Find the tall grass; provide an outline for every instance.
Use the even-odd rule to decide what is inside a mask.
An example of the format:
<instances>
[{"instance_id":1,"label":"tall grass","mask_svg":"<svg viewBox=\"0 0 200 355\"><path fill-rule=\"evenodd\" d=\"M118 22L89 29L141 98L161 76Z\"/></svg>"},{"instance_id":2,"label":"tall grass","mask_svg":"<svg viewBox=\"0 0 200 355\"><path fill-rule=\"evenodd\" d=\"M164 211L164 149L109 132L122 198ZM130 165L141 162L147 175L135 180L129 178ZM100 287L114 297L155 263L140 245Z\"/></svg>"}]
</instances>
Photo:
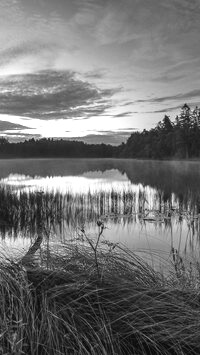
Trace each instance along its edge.
<instances>
[{"instance_id":1,"label":"tall grass","mask_svg":"<svg viewBox=\"0 0 200 355\"><path fill-rule=\"evenodd\" d=\"M171 273L166 276L154 270L138 256L120 246L108 242L106 248L99 247L95 255L89 243L73 243L68 245L63 245L60 251L51 250L49 268L45 267L47 255L43 252L43 267L31 268L25 268L20 262L16 263L7 260L0 263L0 354L73 354L116 355L135 354L139 355L160 354L200 354L199 334L200 330L200 311L199 290L200 270L197 263L181 269L177 253L172 259ZM189 270L192 266L193 274ZM180 269L181 273L176 272Z\"/></svg>"}]
</instances>

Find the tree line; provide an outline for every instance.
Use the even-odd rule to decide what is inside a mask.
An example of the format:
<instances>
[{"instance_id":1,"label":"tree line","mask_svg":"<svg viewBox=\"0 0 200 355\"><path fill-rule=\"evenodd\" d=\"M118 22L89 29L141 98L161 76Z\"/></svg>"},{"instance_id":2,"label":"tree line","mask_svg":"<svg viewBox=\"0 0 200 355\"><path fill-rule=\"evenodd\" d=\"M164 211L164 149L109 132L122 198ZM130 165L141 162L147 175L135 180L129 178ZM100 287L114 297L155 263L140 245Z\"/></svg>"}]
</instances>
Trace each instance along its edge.
<instances>
[{"instance_id":1,"label":"tree line","mask_svg":"<svg viewBox=\"0 0 200 355\"><path fill-rule=\"evenodd\" d=\"M162 121L158 122L155 128L132 133L126 142L118 146L114 146L107 144L87 144L83 142L75 141L49 139L44 138L36 140L34 138L16 143L11 143L4 137L0 138L0 158L18 157L22 157L26 158L31 157L72 157L83 158L81 157L100 158L140 158L155 159L178 158L186 159L196 157L200 157L200 108L196 107L192 111L187 104L184 104L178 116L171 122L169 115L165 115Z\"/></svg>"},{"instance_id":2,"label":"tree line","mask_svg":"<svg viewBox=\"0 0 200 355\"><path fill-rule=\"evenodd\" d=\"M148 131L144 130L141 132L133 132L122 149L119 155L123 157L136 158L163 159L168 158L179 158L186 159L200 156L200 110L197 106L193 111L187 104L184 104L180 112L172 122L169 117L170 116L165 115L162 121L158 122L155 128Z\"/></svg>"},{"instance_id":3,"label":"tree line","mask_svg":"<svg viewBox=\"0 0 200 355\"><path fill-rule=\"evenodd\" d=\"M100 144L87 144L83 142L63 140L64 139L57 140L46 138L39 139L37 140L33 138L29 140L23 141L25 142L11 143L5 138L0 138L0 158L27 158L31 157L35 158L44 157L66 158L64 157L73 158L81 158L85 157L96 158L98 157L103 158L110 157L114 157L118 156L118 147L113 147L112 145Z\"/></svg>"}]
</instances>

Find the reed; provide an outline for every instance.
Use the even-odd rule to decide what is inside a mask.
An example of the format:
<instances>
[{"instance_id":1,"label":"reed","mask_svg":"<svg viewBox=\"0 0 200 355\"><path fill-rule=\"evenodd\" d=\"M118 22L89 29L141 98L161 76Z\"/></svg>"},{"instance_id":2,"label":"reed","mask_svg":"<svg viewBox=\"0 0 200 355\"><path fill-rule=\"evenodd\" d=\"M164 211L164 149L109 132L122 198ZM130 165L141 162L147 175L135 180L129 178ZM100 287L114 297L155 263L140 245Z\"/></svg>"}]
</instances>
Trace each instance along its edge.
<instances>
[{"instance_id":1,"label":"reed","mask_svg":"<svg viewBox=\"0 0 200 355\"><path fill-rule=\"evenodd\" d=\"M133 223L136 215L140 222L150 220L168 222L171 217L178 219L180 223L184 219L189 223L193 220L193 225L196 226L199 215L197 205L191 205L189 200L187 205L183 205L182 202L174 200L174 205L171 199L167 200L157 192L150 202L147 195L144 190L137 192L125 190L119 191L113 190L105 192L103 191L84 194L73 194L69 192L62 194L58 192L27 192L23 190L16 190L6 187L0 187L0 230L2 234L6 230L12 229L16 234L22 230L24 234L28 227L31 234L37 233L42 223L46 228L59 226L60 230L69 225L75 226L83 224L86 222L95 223L101 217L108 218L112 218L114 223L119 223L119 218L123 218L123 223Z\"/></svg>"}]
</instances>

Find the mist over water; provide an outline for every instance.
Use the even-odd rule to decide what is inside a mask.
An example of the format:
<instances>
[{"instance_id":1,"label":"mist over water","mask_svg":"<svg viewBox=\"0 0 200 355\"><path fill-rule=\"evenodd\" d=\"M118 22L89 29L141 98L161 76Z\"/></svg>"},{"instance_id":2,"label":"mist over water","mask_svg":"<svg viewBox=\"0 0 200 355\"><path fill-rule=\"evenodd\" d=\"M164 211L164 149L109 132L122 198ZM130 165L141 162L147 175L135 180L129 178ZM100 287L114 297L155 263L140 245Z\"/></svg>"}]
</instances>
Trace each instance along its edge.
<instances>
[{"instance_id":1,"label":"mist over water","mask_svg":"<svg viewBox=\"0 0 200 355\"><path fill-rule=\"evenodd\" d=\"M0 160L0 174L1 196L0 203L1 219L0 228L3 246L8 248L13 246L27 249L30 244L30 239L38 230L42 222L50 232L51 242L55 244L79 237L83 228L90 237L98 233L97 220L102 220L106 227L103 234L103 240L124 244L132 250L149 250L153 253L169 257L172 247L187 255L199 255L200 249L200 216L200 163L196 162L168 161L154 161L103 159L30 159L20 160Z\"/></svg>"}]
</instances>

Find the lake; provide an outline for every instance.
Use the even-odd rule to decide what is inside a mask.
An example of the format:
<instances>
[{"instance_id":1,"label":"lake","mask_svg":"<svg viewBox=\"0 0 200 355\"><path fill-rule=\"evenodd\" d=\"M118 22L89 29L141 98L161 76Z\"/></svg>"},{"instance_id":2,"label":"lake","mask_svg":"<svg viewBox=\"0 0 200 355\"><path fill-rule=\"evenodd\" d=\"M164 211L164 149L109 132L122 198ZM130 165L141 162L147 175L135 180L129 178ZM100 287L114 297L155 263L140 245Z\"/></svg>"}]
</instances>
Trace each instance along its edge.
<instances>
[{"instance_id":1,"label":"lake","mask_svg":"<svg viewBox=\"0 0 200 355\"><path fill-rule=\"evenodd\" d=\"M166 259L170 258L172 248L177 249L181 255L194 256L200 256L200 163L193 161L152 161L113 159L14 159L12 160L0 160L0 183L2 191L0 201L0 222L1 244L2 249L11 254L19 249L25 252L28 248L41 223L44 224L52 245L56 247L60 243L66 243L70 240L81 240L83 229L89 238L95 238L99 231L97 224L98 220L102 221L105 227L102 238L102 242L122 243L132 250L144 253L148 250L153 259L154 255L160 256Z\"/></svg>"}]
</instances>

